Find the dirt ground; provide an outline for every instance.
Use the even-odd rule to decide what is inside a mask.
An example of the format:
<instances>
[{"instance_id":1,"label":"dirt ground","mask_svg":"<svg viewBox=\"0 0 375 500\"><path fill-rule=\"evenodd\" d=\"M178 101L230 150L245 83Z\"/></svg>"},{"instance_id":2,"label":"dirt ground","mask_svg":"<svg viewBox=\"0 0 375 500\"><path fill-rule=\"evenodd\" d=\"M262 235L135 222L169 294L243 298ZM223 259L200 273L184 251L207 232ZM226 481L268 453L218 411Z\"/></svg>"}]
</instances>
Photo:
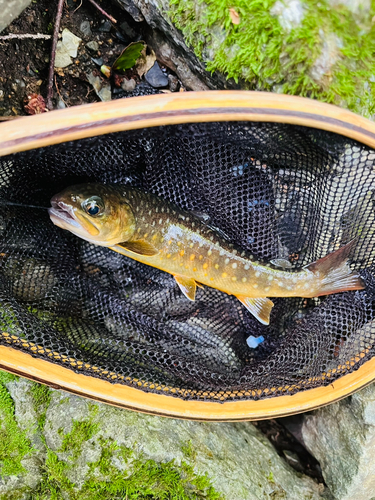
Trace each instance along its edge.
<instances>
[{"instance_id":1,"label":"dirt ground","mask_svg":"<svg viewBox=\"0 0 375 500\"><path fill-rule=\"evenodd\" d=\"M68 67L55 70L55 81L53 99L54 107L60 108L95 102L100 100L87 78L87 74L93 73L105 82L105 78L100 72L100 64L111 65L130 42L142 40L142 35L147 26L145 22L137 23L124 11L108 0L103 0L100 4L105 11L117 20L116 24L111 23L87 0L66 0L64 5L60 31L66 28L81 39L77 56ZM28 114L26 106L32 94L40 95L45 99L47 95L47 84L51 45L51 40L37 39L23 39L1 40L2 36L9 34L53 34L57 3L46 0L39 0L30 5L0 36L0 59L1 63L0 80L0 115L2 119ZM130 75L145 89L140 93L152 93L156 92L146 82L141 81L134 73ZM112 80L112 99L128 96L121 88L116 88ZM166 75L172 73L168 69L160 66ZM86 20L86 30L82 31L82 25ZM90 27L87 31L87 21Z\"/></svg>"}]
</instances>

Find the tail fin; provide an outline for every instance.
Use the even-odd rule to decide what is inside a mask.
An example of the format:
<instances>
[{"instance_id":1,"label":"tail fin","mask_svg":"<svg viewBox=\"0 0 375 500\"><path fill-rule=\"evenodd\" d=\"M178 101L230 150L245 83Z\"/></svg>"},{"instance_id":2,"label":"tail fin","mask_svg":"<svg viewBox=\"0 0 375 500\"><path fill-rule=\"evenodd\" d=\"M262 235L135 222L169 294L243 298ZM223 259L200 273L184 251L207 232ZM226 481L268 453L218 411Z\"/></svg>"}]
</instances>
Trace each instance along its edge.
<instances>
[{"instance_id":1,"label":"tail fin","mask_svg":"<svg viewBox=\"0 0 375 500\"><path fill-rule=\"evenodd\" d=\"M355 238L346 245L336 251L331 253L305 267L315 274L318 275L321 283L318 294L314 296L326 295L351 290L359 290L365 288L364 283L360 276L354 271L352 271L348 263L348 257L358 241L358 238Z\"/></svg>"}]
</instances>

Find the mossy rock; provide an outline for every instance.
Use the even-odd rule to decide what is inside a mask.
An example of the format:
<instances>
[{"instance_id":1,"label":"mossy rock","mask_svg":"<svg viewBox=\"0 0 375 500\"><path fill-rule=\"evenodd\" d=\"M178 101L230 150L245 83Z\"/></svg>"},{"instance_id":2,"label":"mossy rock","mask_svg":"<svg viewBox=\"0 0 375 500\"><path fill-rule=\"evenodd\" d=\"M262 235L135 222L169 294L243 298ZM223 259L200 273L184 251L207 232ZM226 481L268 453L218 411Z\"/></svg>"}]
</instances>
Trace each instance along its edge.
<instances>
[{"instance_id":1,"label":"mossy rock","mask_svg":"<svg viewBox=\"0 0 375 500\"><path fill-rule=\"evenodd\" d=\"M130 3L135 5L142 13L149 24L164 32L171 45L175 46L177 55L184 48L187 63L195 74L205 81L207 87L214 88L238 87L253 90L263 90L309 97L336 104L371 118L375 112L375 22L375 2L368 0L357 1L345 0L266 0L155 0L151 3L145 0L116 0L126 8ZM182 80L186 77L175 62L177 72ZM159 47L159 57L164 60L166 51Z\"/></svg>"},{"instance_id":2,"label":"mossy rock","mask_svg":"<svg viewBox=\"0 0 375 500\"><path fill-rule=\"evenodd\" d=\"M250 500L265 499L316 500L323 498L324 488L302 474L298 474L279 456L265 437L250 423L230 424L189 422L144 415L96 403L5 374L0 371L0 404L1 428L6 438L5 446L0 447L0 500L28 499L35 500L53 499L90 500L142 499L153 500L165 499L188 500Z\"/></svg>"}]
</instances>

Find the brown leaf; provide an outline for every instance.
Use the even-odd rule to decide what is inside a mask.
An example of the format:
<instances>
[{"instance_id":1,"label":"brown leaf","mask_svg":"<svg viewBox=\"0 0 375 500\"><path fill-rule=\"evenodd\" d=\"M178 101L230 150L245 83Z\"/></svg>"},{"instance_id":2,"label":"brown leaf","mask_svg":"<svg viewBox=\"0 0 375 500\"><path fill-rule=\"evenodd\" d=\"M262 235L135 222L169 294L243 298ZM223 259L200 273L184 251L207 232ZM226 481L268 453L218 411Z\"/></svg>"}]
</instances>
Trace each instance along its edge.
<instances>
[{"instance_id":1,"label":"brown leaf","mask_svg":"<svg viewBox=\"0 0 375 500\"><path fill-rule=\"evenodd\" d=\"M26 112L31 115L38 114L40 114L48 111L46 107L46 104L44 98L39 94L33 93L35 94L28 95L26 100L25 109Z\"/></svg>"},{"instance_id":2,"label":"brown leaf","mask_svg":"<svg viewBox=\"0 0 375 500\"><path fill-rule=\"evenodd\" d=\"M151 48L150 50L150 54L146 55L146 47L144 47L139 58L138 59L135 66L135 69L141 79L143 75L149 71L154 64L156 60L156 57L154 52Z\"/></svg>"},{"instance_id":3,"label":"brown leaf","mask_svg":"<svg viewBox=\"0 0 375 500\"><path fill-rule=\"evenodd\" d=\"M233 8L229 8L229 14L231 19L233 23L237 25L240 24L240 17L236 10Z\"/></svg>"}]
</instances>

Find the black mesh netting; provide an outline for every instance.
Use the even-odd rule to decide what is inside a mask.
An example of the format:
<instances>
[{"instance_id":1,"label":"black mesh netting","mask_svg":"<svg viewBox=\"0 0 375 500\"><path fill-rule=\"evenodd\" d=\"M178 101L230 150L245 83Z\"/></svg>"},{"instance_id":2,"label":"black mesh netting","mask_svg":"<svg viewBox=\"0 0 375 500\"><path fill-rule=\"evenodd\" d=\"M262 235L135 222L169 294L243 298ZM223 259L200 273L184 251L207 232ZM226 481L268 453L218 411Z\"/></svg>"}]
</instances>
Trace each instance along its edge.
<instances>
[{"instance_id":1,"label":"black mesh netting","mask_svg":"<svg viewBox=\"0 0 375 500\"><path fill-rule=\"evenodd\" d=\"M366 283L366 290L342 293L319 299L276 298L269 327L263 326L234 297L210 288L198 289L196 302L190 302L181 293L171 275L136 262L103 247L96 247L53 225L46 211L2 205L0 220L0 284L1 342L84 373L150 391L168 393L182 398L214 400L255 399L294 392L326 384L356 368L373 356L375 341L374 187L375 169L375 152L363 145L336 134L291 125L264 123L227 122L169 126L112 134L12 155L0 160L0 198L13 202L49 205L50 197L69 185L88 181L130 184L174 202L184 209L202 212L209 216L209 222L227 235L231 241L263 259L288 258L297 268L322 257L359 235L359 240L352 258L352 267L359 270ZM249 348L245 339L262 335L265 340L255 349Z\"/></svg>"}]
</instances>

